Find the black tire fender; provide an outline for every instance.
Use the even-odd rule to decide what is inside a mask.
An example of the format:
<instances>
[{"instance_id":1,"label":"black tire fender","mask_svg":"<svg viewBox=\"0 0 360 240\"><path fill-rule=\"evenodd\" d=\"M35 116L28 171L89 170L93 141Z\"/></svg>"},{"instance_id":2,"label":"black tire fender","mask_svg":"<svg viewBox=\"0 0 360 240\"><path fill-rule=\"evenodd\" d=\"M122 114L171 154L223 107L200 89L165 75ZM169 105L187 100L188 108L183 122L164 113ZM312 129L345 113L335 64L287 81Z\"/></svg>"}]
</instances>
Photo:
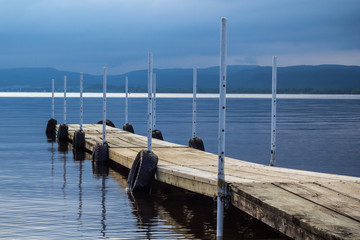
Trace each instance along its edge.
<instances>
[{"instance_id":1,"label":"black tire fender","mask_svg":"<svg viewBox=\"0 0 360 240\"><path fill-rule=\"evenodd\" d=\"M157 167L158 161L158 157L152 152L145 150L141 150L137 155L134 161L128 177L127 184L127 189L131 192L145 192L149 193L154 179Z\"/></svg>"},{"instance_id":2,"label":"black tire fender","mask_svg":"<svg viewBox=\"0 0 360 240\"><path fill-rule=\"evenodd\" d=\"M127 123L123 125L123 130L129 132L134 133L134 131L133 127L131 123Z\"/></svg>"},{"instance_id":3,"label":"black tire fender","mask_svg":"<svg viewBox=\"0 0 360 240\"><path fill-rule=\"evenodd\" d=\"M106 143L102 144L96 144L93 151L92 155L92 159L95 165L96 164L107 164L108 160L108 144Z\"/></svg>"},{"instance_id":4,"label":"black tire fender","mask_svg":"<svg viewBox=\"0 0 360 240\"><path fill-rule=\"evenodd\" d=\"M160 130L156 129L152 131L152 138L159 139L160 140L164 140L163 137L163 136Z\"/></svg>"},{"instance_id":5,"label":"black tire fender","mask_svg":"<svg viewBox=\"0 0 360 240\"><path fill-rule=\"evenodd\" d=\"M108 120L106 120L106 125L109 126L116 128L115 127L115 126L112 121ZM98 124L103 124L103 120L102 120L98 122L96 123Z\"/></svg>"},{"instance_id":6,"label":"black tire fender","mask_svg":"<svg viewBox=\"0 0 360 240\"><path fill-rule=\"evenodd\" d=\"M60 124L59 126L58 133L58 140L61 141L67 141L68 137L68 125L64 124Z\"/></svg>"},{"instance_id":7,"label":"black tire fender","mask_svg":"<svg viewBox=\"0 0 360 240\"><path fill-rule=\"evenodd\" d=\"M53 134L55 134L56 129L57 121L56 119L50 118L48 121L46 128L46 133Z\"/></svg>"},{"instance_id":8,"label":"black tire fender","mask_svg":"<svg viewBox=\"0 0 360 240\"><path fill-rule=\"evenodd\" d=\"M83 150L85 147L85 132L82 131L82 130L78 130L74 132L73 140L72 145L74 150L78 151L79 150Z\"/></svg>"},{"instance_id":9,"label":"black tire fender","mask_svg":"<svg viewBox=\"0 0 360 240\"><path fill-rule=\"evenodd\" d=\"M191 138L189 141L188 146L192 148L200 150L205 151L204 143L203 142L201 138L199 137L194 137L196 138Z\"/></svg>"}]
</instances>

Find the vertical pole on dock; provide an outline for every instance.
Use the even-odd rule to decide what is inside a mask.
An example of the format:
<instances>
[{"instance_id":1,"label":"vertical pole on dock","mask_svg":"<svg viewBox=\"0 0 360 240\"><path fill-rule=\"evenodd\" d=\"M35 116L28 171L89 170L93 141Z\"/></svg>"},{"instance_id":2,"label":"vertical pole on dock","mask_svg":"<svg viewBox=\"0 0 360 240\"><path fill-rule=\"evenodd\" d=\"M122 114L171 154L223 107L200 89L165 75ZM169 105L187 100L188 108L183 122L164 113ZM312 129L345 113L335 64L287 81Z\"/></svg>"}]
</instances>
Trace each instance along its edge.
<instances>
[{"instance_id":1,"label":"vertical pole on dock","mask_svg":"<svg viewBox=\"0 0 360 240\"><path fill-rule=\"evenodd\" d=\"M54 107L55 109L54 104L55 106L54 97L54 79L52 79L52 119L54 119Z\"/></svg>"},{"instance_id":2,"label":"vertical pole on dock","mask_svg":"<svg viewBox=\"0 0 360 240\"><path fill-rule=\"evenodd\" d=\"M128 76L126 76L125 79L125 124L129 123L128 122Z\"/></svg>"},{"instance_id":3,"label":"vertical pole on dock","mask_svg":"<svg viewBox=\"0 0 360 240\"><path fill-rule=\"evenodd\" d=\"M226 64L227 36L227 18L221 18L221 24L220 61L220 81L219 88L220 92L219 111L219 119L218 142L218 157L219 155L218 164L218 176L217 199L217 239L223 239L223 224L224 204L224 200L226 192L224 167L225 157L225 124L226 102Z\"/></svg>"},{"instance_id":4,"label":"vertical pole on dock","mask_svg":"<svg viewBox=\"0 0 360 240\"><path fill-rule=\"evenodd\" d=\"M153 94L153 111L152 113L153 119L152 118L153 123L152 121L153 126L153 130L156 129L156 73L153 73L153 86L152 90Z\"/></svg>"},{"instance_id":5,"label":"vertical pole on dock","mask_svg":"<svg viewBox=\"0 0 360 240\"><path fill-rule=\"evenodd\" d=\"M152 109L152 84L153 78L152 80L153 74L153 57L152 52L149 52L149 56L148 75L148 118L147 116L148 124L148 151L151 152L152 150Z\"/></svg>"},{"instance_id":6,"label":"vertical pole on dock","mask_svg":"<svg viewBox=\"0 0 360 240\"><path fill-rule=\"evenodd\" d=\"M67 80L67 76L64 76L64 124L66 124L66 114L67 116L66 107L66 103L67 99L66 94L66 87L67 83L66 85Z\"/></svg>"},{"instance_id":7,"label":"vertical pole on dock","mask_svg":"<svg viewBox=\"0 0 360 240\"><path fill-rule=\"evenodd\" d=\"M193 68L193 113L192 118L193 116L192 127L192 138L195 138L196 136L196 109L197 95L197 69L195 68Z\"/></svg>"},{"instance_id":8,"label":"vertical pole on dock","mask_svg":"<svg viewBox=\"0 0 360 240\"><path fill-rule=\"evenodd\" d=\"M272 64L272 108L271 135L271 153L270 166L275 166L276 164L275 152L276 148L276 104L277 80L277 57L273 55Z\"/></svg>"},{"instance_id":9,"label":"vertical pole on dock","mask_svg":"<svg viewBox=\"0 0 360 240\"><path fill-rule=\"evenodd\" d=\"M103 134L102 132L103 143L102 141L103 145L104 145L106 141L106 90L107 74L107 69L108 68L104 67L103 85Z\"/></svg>"},{"instance_id":10,"label":"vertical pole on dock","mask_svg":"<svg viewBox=\"0 0 360 240\"><path fill-rule=\"evenodd\" d=\"M82 130L83 120L83 74L84 73L80 72L80 131Z\"/></svg>"}]
</instances>

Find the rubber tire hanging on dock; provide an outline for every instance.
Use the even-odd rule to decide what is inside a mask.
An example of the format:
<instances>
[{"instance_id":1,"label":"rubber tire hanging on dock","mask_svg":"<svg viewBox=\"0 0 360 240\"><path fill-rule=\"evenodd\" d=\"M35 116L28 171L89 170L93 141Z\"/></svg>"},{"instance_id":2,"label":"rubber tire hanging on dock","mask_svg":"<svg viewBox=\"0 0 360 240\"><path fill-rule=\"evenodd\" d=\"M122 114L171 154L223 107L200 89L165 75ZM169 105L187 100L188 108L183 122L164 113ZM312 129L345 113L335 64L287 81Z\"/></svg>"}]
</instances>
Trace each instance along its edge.
<instances>
[{"instance_id":1,"label":"rubber tire hanging on dock","mask_svg":"<svg viewBox=\"0 0 360 240\"><path fill-rule=\"evenodd\" d=\"M50 118L48 121L46 128L46 133L55 134L56 129L57 121L56 119Z\"/></svg>"},{"instance_id":2,"label":"rubber tire hanging on dock","mask_svg":"<svg viewBox=\"0 0 360 240\"><path fill-rule=\"evenodd\" d=\"M81 150L79 151L73 149L73 158L74 160L79 161L85 160L85 151L82 150L81 152Z\"/></svg>"},{"instance_id":3,"label":"rubber tire hanging on dock","mask_svg":"<svg viewBox=\"0 0 360 240\"><path fill-rule=\"evenodd\" d=\"M127 187L129 191L134 192L144 192L149 193L151 189L152 183L154 179L158 163L158 159L157 155L152 152L145 150L141 150L137 155L134 161L128 177L127 183Z\"/></svg>"},{"instance_id":4,"label":"rubber tire hanging on dock","mask_svg":"<svg viewBox=\"0 0 360 240\"><path fill-rule=\"evenodd\" d=\"M108 148L109 148L107 143L103 143L105 144L96 144L93 151L92 155L92 159L94 163L100 165L98 164L106 165L108 162Z\"/></svg>"},{"instance_id":5,"label":"rubber tire hanging on dock","mask_svg":"<svg viewBox=\"0 0 360 240\"><path fill-rule=\"evenodd\" d=\"M58 130L58 140L61 141L67 141L68 137L68 125L64 124L60 124Z\"/></svg>"},{"instance_id":6,"label":"rubber tire hanging on dock","mask_svg":"<svg viewBox=\"0 0 360 240\"><path fill-rule=\"evenodd\" d=\"M129 132L134 133L134 131L133 127L131 123L127 123L123 125L123 130Z\"/></svg>"},{"instance_id":7,"label":"rubber tire hanging on dock","mask_svg":"<svg viewBox=\"0 0 360 240\"><path fill-rule=\"evenodd\" d=\"M155 130L152 131L152 138L159 139L160 140L164 140L163 137L163 136L160 130L155 129Z\"/></svg>"},{"instance_id":8,"label":"rubber tire hanging on dock","mask_svg":"<svg viewBox=\"0 0 360 240\"><path fill-rule=\"evenodd\" d=\"M85 147L85 132L81 130L78 130L74 132L73 140L72 145L74 150L78 151L79 150L83 150Z\"/></svg>"},{"instance_id":9,"label":"rubber tire hanging on dock","mask_svg":"<svg viewBox=\"0 0 360 240\"><path fill-rule=\"evenodd\" d=\"M46 133L47 138L48 142L52 142L56 141L56 132L52 133Z\"/></svg>"},{"instance_id":10,"label":"rubber tire hanging on dock","mask_svg":"<svg viewBox=\"0 0 360 240\"><path fill-rule=\"evenodd\" d=\"M108 120L106 120L106 125L109 126L116 128L115 127L115 126L112 121ZM98 124L103 124L103 120L102 120L98 122L96 123Z\"/></svg>"},{"instance_id":11,"label":"rubber tire hanging on dock","mask_svg":"<svg viewBox=\"0 0 360 240\"><path fill-rule=\"evenodd\" d=\"M196 138L191 138L189 141L188 146L192 148L200 150L205 151L204 143L203 142L201 138L199 137L194 137Z\"/></svg>"}]
</instances>

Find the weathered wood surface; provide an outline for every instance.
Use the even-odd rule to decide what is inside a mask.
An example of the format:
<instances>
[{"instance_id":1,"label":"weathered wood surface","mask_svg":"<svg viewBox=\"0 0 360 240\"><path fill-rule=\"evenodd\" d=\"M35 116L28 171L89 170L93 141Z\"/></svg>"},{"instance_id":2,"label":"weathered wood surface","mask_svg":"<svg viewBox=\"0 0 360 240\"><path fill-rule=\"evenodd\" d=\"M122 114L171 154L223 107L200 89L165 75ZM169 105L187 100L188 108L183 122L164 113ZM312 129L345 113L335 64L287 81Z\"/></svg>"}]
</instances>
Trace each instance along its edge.
<instances>
[{"instance_id":1,"label":"weathered wood surface","mask_svg":"<svg viewBox=\"0 0 360 240\"><path fill-rule=\"evenodd\" d=\"M225 164L226 182L231 193L231 203L235 206L274 228L295 239L360 239L360 178L266 166L247 162L226 157ZM153 139L153 151L159 158L158 169L156 175L156 180L208 196L215 196L217 188L217 168L218 156L213 154L186 147L181 145ZM111 160L130 169L137 153L142 149L146 149L147 143L146 137L126 132L115 128L107 127L107 141L109 145L109 156ZM92 152L95 143L102 143L102 125L83 125L86 136L86 148ZM69 125L69 138L72 139L74 130L79 129L79 125Z\"/></svg>"}]
</instances>

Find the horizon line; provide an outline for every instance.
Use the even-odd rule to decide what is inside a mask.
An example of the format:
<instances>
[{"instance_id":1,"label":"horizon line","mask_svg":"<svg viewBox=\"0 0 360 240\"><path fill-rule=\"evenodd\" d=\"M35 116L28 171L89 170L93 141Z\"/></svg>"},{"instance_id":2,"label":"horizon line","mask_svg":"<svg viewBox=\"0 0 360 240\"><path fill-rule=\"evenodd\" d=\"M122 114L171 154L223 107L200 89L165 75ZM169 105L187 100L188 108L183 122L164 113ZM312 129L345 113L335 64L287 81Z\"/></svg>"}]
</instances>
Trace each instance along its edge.
<instances>
[{"instance_id":1,"label":"horizon line","mask_svg":"<svg viewBox=\"0 0 360 240\"><path fill-rule=\"evenodd\" d=\"M102 76L101 74L99 75L100 74L87 73L83 71L78 71L64 70L54 67L49 67L43 66L45 67L20 67L4 68L0 68L0 72L2 70L6 70L27 69L53 69L57 71L60 71L72 73L76 73L80 74L82 72L87 75ZM327 63L323 64L308 64L290 65L278 66L277 68L295 67L300 66L335 66L356 67L360 67L360 65L354 65L336 64L332 64ZM227 65L227 67L236 66L248 66L267 67L272 67L272 65L247 64L230 64L232 65ZM146 67L141 69L137 69L129 71L122 73L108 74L108 76L121 75L125 75L125 74L137 71L147 71ZM154 68L154 70L156 69L161 70L180 69L184 69L184 70L188 69L190 70L194 68L188 67L177 67L165 68L161 68L157 67L159 68ZM205 69L219 67L221 67L217 65L211 65L213 66L203 67L198 67L195 69ZM107 68L111 70L111 67L107 67Z\"/></svg>"},{"instance_id":2,"label":"horizon line","mask_svg":"<svg viewBox=\"0 0 360 240\"><path fill-rule=\"evenodd\" d=\"M360 94L297 94L277 94L277 98L282 99L347 99L360 100ZM19 97L30 98L52 98L52 92L0 92L0 98L4 98L8 97L13 98ZM227 93L225 98L234 99L271 99L272 95L271 93L267 94L249 94ZM157 93L155 97L159 98L193 98L193 93ZM100 92L84 92L83 95L84 98L102 98L104 93ZM196 98L219 98L219 93L198 93ZM147 98L148 93L129 93L129 98ZM107 98L125 98L125 93L107 93ZM77 92L70 92L65 96L68 98L79 98L81 93ZM63 98L65 93L61 92L55 92L54 95L55 98Z\"/></svg>"}]
</instances>

